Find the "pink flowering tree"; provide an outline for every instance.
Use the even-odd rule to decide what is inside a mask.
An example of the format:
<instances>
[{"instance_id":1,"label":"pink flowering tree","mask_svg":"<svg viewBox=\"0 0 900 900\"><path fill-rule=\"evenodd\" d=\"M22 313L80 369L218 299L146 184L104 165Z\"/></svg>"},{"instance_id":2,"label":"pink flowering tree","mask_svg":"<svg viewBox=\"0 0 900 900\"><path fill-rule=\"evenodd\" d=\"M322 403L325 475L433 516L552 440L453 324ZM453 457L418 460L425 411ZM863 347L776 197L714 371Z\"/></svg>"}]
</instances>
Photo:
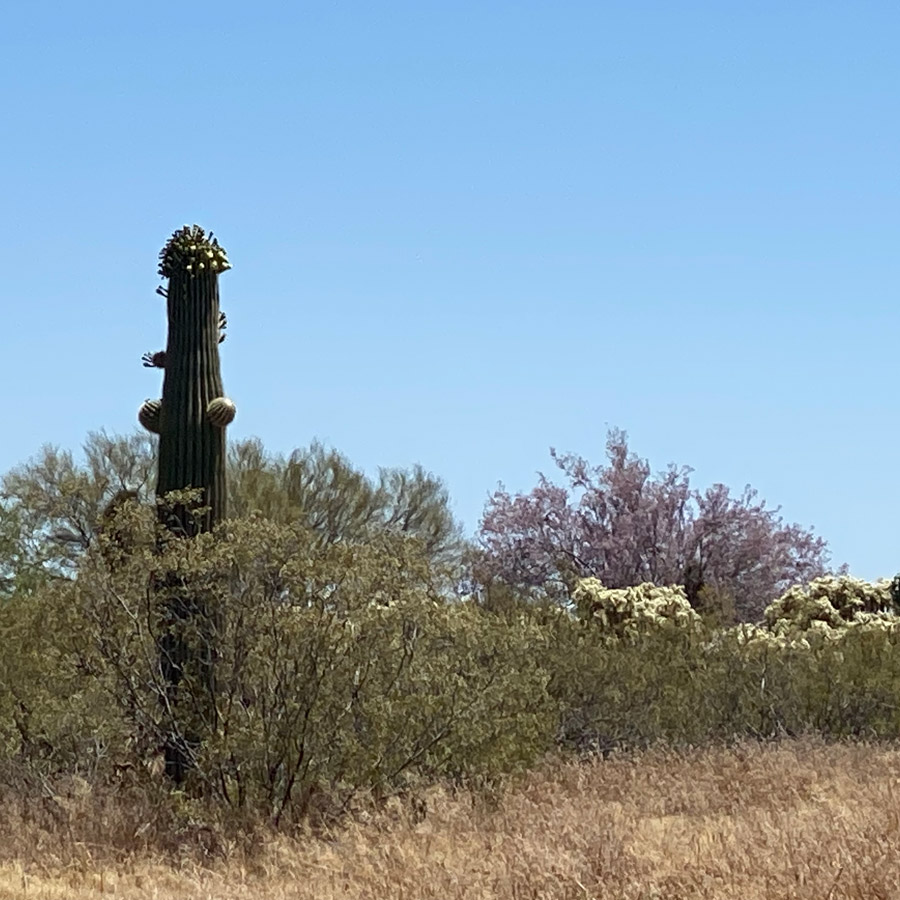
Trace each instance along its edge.
<instances>
[{"instance_id":1,"label":"pink flowering tree","mask_svg":"<svg viewBox=\"0 0 900 900\"><path fill-rule=\"evenodd\" d=\"M737 497L719 483L701 493L690 486L690 468L671 466L654 476L647 462L629 452L626 433L613 429L607 437L607 465L592 467L581 457L550 452L567 483L561 486L541 474L537 486L528 494L511 495L501 488L489 499L480 525L477 576L482 584L497 582L516 587L537 589L565 602L578 578L593 576L612 589L645 583L685 585L693 604L711 606L744 622L759 619L765 606L792 584L804 583L829 571L826 542L798 525L785 525L776 509L768 509L749 486Z\"/></svg>"}]
</instances>

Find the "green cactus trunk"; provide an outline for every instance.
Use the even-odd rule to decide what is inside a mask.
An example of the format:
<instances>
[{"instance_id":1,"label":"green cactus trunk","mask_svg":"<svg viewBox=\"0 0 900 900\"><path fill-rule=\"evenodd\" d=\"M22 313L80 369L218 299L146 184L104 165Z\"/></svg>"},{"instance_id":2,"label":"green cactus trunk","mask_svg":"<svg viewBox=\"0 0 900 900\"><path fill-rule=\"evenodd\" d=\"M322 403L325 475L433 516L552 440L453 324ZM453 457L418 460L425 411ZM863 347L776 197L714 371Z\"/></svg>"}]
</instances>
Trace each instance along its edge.
<instances>
[{"instance_id":1,"label":"green cactus trunk","mask_svg":"<svg viewBox=\"0 0 900 900\"><path fill-rule=\"evenodd\" d=\"M212 530L226 515L226 448L225 427L234 419L235 405L223 395L219 355L223 320L219 307L218 274L231 267L222 248L198 226L186 227L174 233L160 255L160 274L168 279L168 290L158 290L167 298L168 334L166 351L145 356L145 365L164 368L163 399L145 401L138 416L144 427L160 435L157 495L162 502L171 491L200 490L199 510L160 502L160 521L170 533L187 537ZM159 642L160 664L167 687L167 705L179 710L182 726L174 730L166 745L167 770L174 781L181 782L190 766L191 752L203 735L215 729L215 622L203 597L173 573L159 573L155 587L163 602L163 632ZM187 711L179 690L189 665L196 670L197 681ZM189 647L188 632L194 635L194 644Z\"/></svg>"},{"instance_id":2,"label":"green cactus trunk","mask_svg":"<svg viewBox=\"0 0 900 900\"><path fill-rule=\"evenodd\" d=\"M201 505L208 509L199 518L178 510L179 524L186 534L211 530L226 514L225 455L225 425L233 419L234 406L224 398L219 358L220 320L218 274L229 266L224 250L205 236L202 229L195 227L175 232L161 254L160 273L169 278L167 297L168 329L162 404L159 414L159 466L157 495L161 497L172 491L194 488L202 491Z\"/></svg>"},{"instance_id":3,"label":"green cactus trunk","mask_svg":"<svg viewBox=\"0 0 900 900\"><path fill-rule=\"evenodd\" d=\"M162 497L169 492L189 488L203 489L201 505L209 510L197 519L181 515L181 525L187 533L211 530L226 514L225 459L225 429L212 424L207 414L209 403L223 395L218 345L219 298L217 273L208 271L192 277L191 273L174 272L170 279L167 303L169 326L161 412L157 495Z\"/></svg>"}]
</instances>

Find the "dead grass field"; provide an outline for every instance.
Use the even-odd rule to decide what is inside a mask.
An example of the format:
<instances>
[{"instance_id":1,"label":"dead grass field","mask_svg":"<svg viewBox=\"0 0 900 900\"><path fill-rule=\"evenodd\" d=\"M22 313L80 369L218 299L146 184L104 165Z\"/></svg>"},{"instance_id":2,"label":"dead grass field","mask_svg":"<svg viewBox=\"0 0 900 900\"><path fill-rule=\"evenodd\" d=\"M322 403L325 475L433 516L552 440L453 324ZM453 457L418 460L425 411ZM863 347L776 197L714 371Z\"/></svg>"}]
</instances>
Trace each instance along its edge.
<instances>
[{"instance_id":1,"label":"dead grass field","mask_svg":"<svg viewBox=\"0 0 900 900\"><path fill-rule=\"evenodd\" d=\"M272 837L254 853L233 849L214 862L166 862L142 852L119 860L63 834L17 835L18 854L0 846L0 898L156 898L160 900L215 898L434 900L493 898L498 900L616 898L620 900L643 898L761 898L900 898L900 750L877 746L824 744L804 741L677 754L660 752L553 767L524 778L504 796L492 800L432 791L424 819L394 807L364 818L331 835L300 840Z\"/></svg>"}]
</instances>

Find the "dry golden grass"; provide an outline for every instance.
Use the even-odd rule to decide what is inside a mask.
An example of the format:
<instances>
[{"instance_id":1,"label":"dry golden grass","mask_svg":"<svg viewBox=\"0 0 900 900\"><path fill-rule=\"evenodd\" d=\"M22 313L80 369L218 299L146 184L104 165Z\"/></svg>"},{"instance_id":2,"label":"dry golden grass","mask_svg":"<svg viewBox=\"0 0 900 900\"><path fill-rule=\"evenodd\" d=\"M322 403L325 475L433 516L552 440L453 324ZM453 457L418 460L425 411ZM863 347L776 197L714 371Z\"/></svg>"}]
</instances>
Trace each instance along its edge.
<instances>
[{"instance_id":1,"label":"dry golden grass","mask_svg":"<svg viewBox=\"0 0 900 900\"><path fill-rule=\"evenodd\" d=\"M0 898L194 898L317 898L377 898L381 900L569 898L667 898L817 898L900 898L900 750L874 746L788 742L777 745L708 750L682 754L660 752L553 767L527 777L496 801L432 791L424 819L391 807L330 835L299 840L273 836L255 853L233 848L215 863L165 862L142 851L120 859L78 843L74 835L34 835L45 847L17 843L21 852L0 864Z\"/></svg>"}]
</instances>

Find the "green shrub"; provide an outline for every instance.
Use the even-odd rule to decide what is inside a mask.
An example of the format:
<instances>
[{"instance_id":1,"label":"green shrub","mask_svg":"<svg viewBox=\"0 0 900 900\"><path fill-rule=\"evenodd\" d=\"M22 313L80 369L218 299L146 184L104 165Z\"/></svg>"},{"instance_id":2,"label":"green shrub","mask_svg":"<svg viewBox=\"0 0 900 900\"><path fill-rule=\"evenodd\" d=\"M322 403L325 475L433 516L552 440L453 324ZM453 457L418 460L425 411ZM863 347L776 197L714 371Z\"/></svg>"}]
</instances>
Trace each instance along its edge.
<instances>
[{"instance_id":1,"label":"green shrub","mask_svg":"<svg viewBox=\"0 0 900 900\"><path fill-rule=\"evenodd\" d=\"M255 810L275 819L342 807L362 790L383 794L417 781L448 777L491 776L527 765L552 744L553 708L545 689L548 675L531 653L541 637L538 625L523 623L515 629L471 603L449 602L444 579L415 539L389 534L367 542L324 545L306 530L255 518L233 521L214 534L167 542L162 554L154 553L153 525L132 510L133 521L86 561L67 598L80 623L68 641L69 652L104 690L128 732L128 743L117 750L145 757L174 737L191 753L194 786L234 808ZM173 627L180 628L189 653L175 703L160 667L158 650ZM160 613L166 597L159 587L159 572L182 594L187 591L204 614L174 623ZM209 665L215 671L215 704L209 703Z\"/></svg>"},{"instance_id":2,"label":"green shrub","mask_svg":"<svg viewBox=\"0 0 900 900\"><path fill-rule=\"evenodd\" d=\"M643 587L608 592L595 581L581 582L572 596L581 618L560 619L546 652L551 675L550 690L560 706L560 741L566 746L587 750L656 743L691 744L744 737L768 738L815 731L826 736L900 737L900 622L886 611L887 586L844 577L816 580L807 587L792 589L767 609L767 626L745 624L726 629L714 628L686 612L680 590Z\"/></svg>"},{"instance_id":3,"label":"green shrub","mask_svg":"<svg viewBox=\"0 0 900 900\"><path fill-rule=\"evenodd\" d=\"M127 502L86 555L76 577L15 593L0 606L0 771L24 772L36 786L59 773L113 781L123 769L141 774L148 795L162 789L148 777L167 741L180 740L193 761L186 794L171 797L171 820L206 809L280 822L342 811L362 793L380 796L439 779L489 778L528 766L554 744L584 753L661 743L681 745L816 732L825 736L900 737L900 626L883 608L884 588L845 578L821 579L787 593L767 609L766 624L716 628L690 608L682 589L646 586L610 591L592 578L578 583L571 610L525 601L507 589L495 591L486 605L452 599L451 581L415 539L386 533L369 540L326 544L304 529L251 516L190 540L161 540L154 511ZM172 628L180 628L190 661L177 683L177 699L161 668L160 653ZM168 588L190 599L203 614L175 622L165 615Z\"/></svg>"},{"instance_id":4,"label":"green shrub","mask_svg":"<svg viewBox=\"0 0 900 900\"><path fill-rule=\"evenodd\" d=\"M108 760L111 748L127 741L127 734L114 703L109 702L111 681L82 668L80 654L72 652L71 636L80 625L69 605L71 595L68 584L48 584L38 590L19 593L0 603L0 710L0 762L22 765L38 779L63 771L92 777Z\"/></svg>"}]
</instances>

